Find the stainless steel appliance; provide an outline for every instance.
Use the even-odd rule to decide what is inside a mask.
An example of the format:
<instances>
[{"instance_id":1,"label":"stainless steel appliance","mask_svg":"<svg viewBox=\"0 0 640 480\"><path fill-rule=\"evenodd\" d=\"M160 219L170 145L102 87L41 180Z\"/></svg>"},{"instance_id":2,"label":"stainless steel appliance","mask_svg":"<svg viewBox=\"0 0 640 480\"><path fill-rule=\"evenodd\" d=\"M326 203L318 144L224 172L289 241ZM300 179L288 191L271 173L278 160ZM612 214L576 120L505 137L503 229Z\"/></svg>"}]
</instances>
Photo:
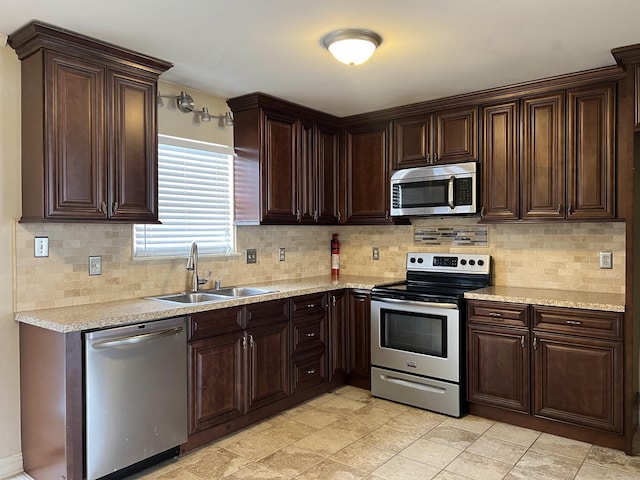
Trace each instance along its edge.
<instances>
[{"instance_id":1,"label":"stainless steel appliance","mask_svg":"<svg viewBox=\"0 0 640 480\"><path fill-rule=\"evenodd\" d=\"M393 173L391 179L391 216L417 216L463 214L476 214L478 207L478 191L477 164L472 162L446 165L418 167L399 170Z\"/></svg>"},{"instance_id":2,"label":"stainless steel appliance","mask_svg":"<svg viewBox=\"0 0 640 480\"><path fill-rule=\"evenodd\" d=\"M407 257L407 281L376 286L372 290L371 315L371 391L374 396L388 399L457 417L464 413L464 335L465 329L464 292L490 285L490 256L477 254L453 254L409 253Z\"/></svg>"},{"instance_id":3,"label":"stainless steel appliance","mask_svg":"<svg viewBox=\"0 0 640 480\"><path fill-rule=\"evenodd\" d=\"M177 446L187 441L187 364L186 317L168 319L84 333L85 359L85 396L86 404L85 441L86 479L91 480L114 473L155 456L158 460L178 454Z\"/></svg>"}]
</instances>

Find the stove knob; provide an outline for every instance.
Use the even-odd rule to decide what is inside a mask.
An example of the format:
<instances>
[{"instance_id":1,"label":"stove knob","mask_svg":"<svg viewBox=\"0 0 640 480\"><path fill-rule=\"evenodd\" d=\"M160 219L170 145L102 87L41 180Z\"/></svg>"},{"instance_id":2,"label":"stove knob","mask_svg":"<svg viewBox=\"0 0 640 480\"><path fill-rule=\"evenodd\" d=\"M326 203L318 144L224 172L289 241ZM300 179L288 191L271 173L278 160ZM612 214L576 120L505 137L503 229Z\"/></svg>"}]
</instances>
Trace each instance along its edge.
<instances>
[{"instance_id":1,"label":"stove knob","mask_svg":"<svg viewBox=\"0 0 640 480\"><path fill-rule=\"evenodd\" d=\"M410 260L411 263L415 263L416 261L415 257L411 257Z\"/></svg>"},{"instance_id":2,"label":"stove knob","mask_svg":"<svg viewBox=\"0 0 640 480\"><path fill-rule=\"evenodd\" d=\"M465 259L461 259L460 262L461 265L466 265L467 261Z\"/></svg>"},{"instance_id":3,"label":"stove knob","mask_svg":"<svg viewBox=\"0 0 640 480\"><path fill-rule=\"evenodd\" d=\"M479 266L483 266L485 262L483 261L485 260L480 260L482 259L478 260L478 262L477 262Z\"/></svg>"},{"instance_id":4,"label":"stove knob","mask_svg":"<svg viewBox=\"0 0 640 480\"><path fill-rule=\"evenodd\" d=\"M474 266L476 262L472 259L470 261L469 259L469 264L470 266Z\"/></svg>"},{"instance_id":5,"label":"stove knob","mask_svg":"<svg viewBox=\"0 0 640 480\"><path fill-rule=\"evenodd\" d=\"M422 264L424 260L422 259L424 258L419 257L421 258L417 258L419 259L417 260L419 264Z\"/></svg>"}]
</instances>

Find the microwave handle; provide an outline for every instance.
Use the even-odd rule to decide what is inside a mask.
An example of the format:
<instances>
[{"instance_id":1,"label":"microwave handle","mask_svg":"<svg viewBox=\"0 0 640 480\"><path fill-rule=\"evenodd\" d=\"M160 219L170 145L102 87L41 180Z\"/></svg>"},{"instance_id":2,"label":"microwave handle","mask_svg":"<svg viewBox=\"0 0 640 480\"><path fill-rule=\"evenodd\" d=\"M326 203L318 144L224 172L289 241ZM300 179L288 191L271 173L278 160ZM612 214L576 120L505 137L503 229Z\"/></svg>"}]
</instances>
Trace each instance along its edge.
<instances>
[{"instance_id":1,"label":"microwave handle","mask_svg":"<svg viewBox=\"0 0 640 480\"><path fill-rule=\"evenodd\" d=\"M448 183L448 204L451 209L455 209L454 196L454 187L455 177L451 176Z\"/></svg>"}]
</instances>

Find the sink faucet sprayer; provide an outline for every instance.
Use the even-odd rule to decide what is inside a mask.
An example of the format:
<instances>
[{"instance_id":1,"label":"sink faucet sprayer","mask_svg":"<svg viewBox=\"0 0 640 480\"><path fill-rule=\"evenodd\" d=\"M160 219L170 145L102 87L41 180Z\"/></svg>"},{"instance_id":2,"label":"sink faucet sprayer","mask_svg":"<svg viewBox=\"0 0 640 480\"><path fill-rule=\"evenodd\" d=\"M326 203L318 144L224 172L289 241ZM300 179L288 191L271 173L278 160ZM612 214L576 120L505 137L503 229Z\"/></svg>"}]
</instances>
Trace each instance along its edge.
<instances>
[{"instance_id":1,"label":"sink faucet sprayer","mask_svg":"<svg viewBox=\"0 0 640 480\"><path fill-rule=\"evenodd\" d=\"M189 256L187 262L186 268L188 271L192 271L192 292L198 292L199 288L199 285L203 285L208 282L212 273L211 269L206 277L198 277L198 251L197 244L194 240L191 245Z\"/></svg>"}]
</instances>

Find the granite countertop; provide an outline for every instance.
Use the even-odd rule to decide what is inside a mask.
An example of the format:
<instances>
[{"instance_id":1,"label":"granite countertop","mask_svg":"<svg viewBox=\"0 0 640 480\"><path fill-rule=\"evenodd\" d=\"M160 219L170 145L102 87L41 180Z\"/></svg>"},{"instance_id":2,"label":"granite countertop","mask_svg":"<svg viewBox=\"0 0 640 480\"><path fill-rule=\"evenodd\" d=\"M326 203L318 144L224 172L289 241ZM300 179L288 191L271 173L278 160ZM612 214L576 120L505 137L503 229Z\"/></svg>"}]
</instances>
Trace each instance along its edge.
<instances>
[{"instance_id":1,"label":"granite countertop","mask_svg":"<svg viewBox=\"0 0 640 480\"><path fill-rule=\"evenodd\" d=\"M575 308L617 312L625 312L625 296L621 294L611 294L607 293L544 289L536 289L517 287L493 286L465 293L465 299L472 299L514 303Z\"/></svg>"},{"instance_id":2,"label":"granite countertop","mask_svg":"<svg viewBox=\"0 0 640 480\"><path fill-rule=\"evenodd\" d=\"M301 295L343 289L370 289L376 285L401 280L397 279L378 277L341 275L336 279L328 275L254 284L241 285L245 287L255 287L268 289L276 291L268 294L225 300L212 303L191 304L186 305L142 298L46 309L16 312L13 317L17 321L60 332L70 332L117 326L200 312Z\"/></svg>"}]
</instances>

